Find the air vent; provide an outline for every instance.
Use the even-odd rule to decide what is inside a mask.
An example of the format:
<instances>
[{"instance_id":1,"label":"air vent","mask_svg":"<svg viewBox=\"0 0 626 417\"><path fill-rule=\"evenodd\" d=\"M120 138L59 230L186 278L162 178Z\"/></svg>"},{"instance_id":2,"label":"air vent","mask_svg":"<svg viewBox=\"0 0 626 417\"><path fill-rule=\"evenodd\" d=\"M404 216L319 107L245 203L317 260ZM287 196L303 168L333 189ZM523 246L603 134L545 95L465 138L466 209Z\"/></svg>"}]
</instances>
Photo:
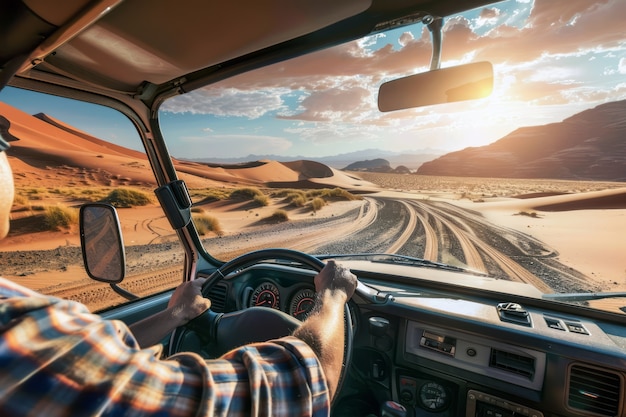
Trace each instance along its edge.
<instances>
[{"instance_id":1,"label":"air vent","mask_svg":"<svg viewBox=\"0 0 626 417\"><path fill-rule=\"evenodd\" d=\"M215 312L222 313L225 311L227 294L228 292L228 287L225 283L221 282L212 287L207 296L211 301L211 309Z\"/></svg>"},{"instance_id":2,"label":"air vent","mask_svg":"<svg viewBox=\"0 0 626 417\"><path fill-rule=\"evenodd\" d=\"M494 349L492 348L490 358L490 367L500 369L526 378L532 380L535 373L535 358L505 351Z\"/></svg>"},{"instance_id":3,"label":"air vent","mask_svg":"<svg viewBox=\"0 0 626 417\"><path fill-rule=\"evenodd\" d=\"M619 374L592 367L577 365L573 365L570 370L568 394L568 406L574 409L583 411L585 414L592 413L595 415L608 416L617 416L620 404L620 397L622 390L622 379Z\"/></svg>"}]
</instances>

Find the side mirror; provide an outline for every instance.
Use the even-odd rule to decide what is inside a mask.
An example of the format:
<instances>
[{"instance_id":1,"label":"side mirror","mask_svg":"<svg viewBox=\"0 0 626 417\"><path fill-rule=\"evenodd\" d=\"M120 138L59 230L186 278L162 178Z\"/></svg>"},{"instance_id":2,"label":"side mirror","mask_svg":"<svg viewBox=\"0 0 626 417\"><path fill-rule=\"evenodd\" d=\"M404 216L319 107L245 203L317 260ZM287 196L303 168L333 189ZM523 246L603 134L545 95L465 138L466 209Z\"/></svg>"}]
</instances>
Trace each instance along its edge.
<instances>
[{"instance_id":1,"label":"side mirror","mask_svg":"<svg viewBox=\"0 0 626 417\"><path fill-rule=\"evenodd\" d=\"M125 275L125 255L120 225L116 210L112 205L97 203L91 203L81 206L79 215L80 221L80 238L84 264L89 277L95 280L115 284L121 282Z\"/></svg>"},{"instance_id":2,"label":"side mirror","mask_svg":"<svg viewBox=\"0 0 626 417\"><path fill-rule=\"evenodd\" d=\"M115 292L129 300L138 299L136 295L116 285L125 278L125 255L120 224L116 209L109 204L97 203L90 203L81 206L79 215L80 221L80 238L84 264L89 277L95 280L108 283Z\"/></svg>"},{"instance_id":3,"label":"side mirror","mask_svg":"<svg viewBox=\"0 0 626 417\"><path fill-rule=\"evenodd\" d=\"M390 81L381 85L379 90L378 103L379 110L383 112L437 104L484 98L490 95L493 89L493 68L490 62L479 62L470 64L434 70Z\"/></svg>"}]
</instances>

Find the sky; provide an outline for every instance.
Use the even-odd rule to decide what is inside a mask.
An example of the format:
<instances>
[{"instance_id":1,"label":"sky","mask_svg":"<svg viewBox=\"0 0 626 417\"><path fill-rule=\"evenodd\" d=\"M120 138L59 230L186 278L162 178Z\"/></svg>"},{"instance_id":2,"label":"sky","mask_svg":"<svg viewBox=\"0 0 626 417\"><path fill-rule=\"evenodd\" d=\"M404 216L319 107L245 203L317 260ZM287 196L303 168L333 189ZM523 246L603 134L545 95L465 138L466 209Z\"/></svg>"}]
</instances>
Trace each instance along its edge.
<instances>
[{"instance_id":1,"label":"sky","mask_svg":"<svg viewBox=\"0 0 626 417\"><path fill-rule=\"evenodd\" d=\"M445 19L443 37L442 67L489 60L494 66L494 90L490 98L384 113L377 110L377 89L383 81L428 70L431 51L430 35L423 24L397 29L235 77L210 87L168 100L160 109L161 125L171 153L178 158L230 158L271 154L285 156L321 157L368 149L416 153L434 149L447 152L492 143L519 127L552 123L602 103L626 98L626 34L623 19L626 15L626 0L512 0ZM130 146L127 141L133 130L129 121L110 110L75 105L57 98L35 99L31 93L8 88L0 94L0 100L33 114L43 112L101 138L138 149L139 141Z\"/></svg>"}]
</instances>

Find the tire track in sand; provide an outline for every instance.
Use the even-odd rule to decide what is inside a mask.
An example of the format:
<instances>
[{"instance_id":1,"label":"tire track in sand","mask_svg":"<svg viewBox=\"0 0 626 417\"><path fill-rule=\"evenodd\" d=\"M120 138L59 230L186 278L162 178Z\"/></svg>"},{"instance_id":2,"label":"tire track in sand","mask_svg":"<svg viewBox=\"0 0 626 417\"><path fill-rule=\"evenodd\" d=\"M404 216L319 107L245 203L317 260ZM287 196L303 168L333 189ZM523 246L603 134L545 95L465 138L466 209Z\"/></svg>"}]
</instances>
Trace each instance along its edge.
<instances>
[{"instance_id":1,"label":"tire track in sand","mask_svg":"<svg viewBox=\"0 0 626 417\"><path fill-rule=\"evenodd\" d=\"M437 219L437 223L445 226L459 243L469 268L487 273L488 271L483 260L483 256L492 260L506 275L510 280L528 283L542 291L548 293L553 291L549 285L515 261L510 257L481 239L473 228L466 220L461 210L455 210L455 215L434 205L413 200L411 204L418 210L422 210ZM487 221L480 221L482 227L491 228ZM475 223L477 218L472 219ZM444 232L439 229L439 233Z\"/></svg>"}]
</instances>

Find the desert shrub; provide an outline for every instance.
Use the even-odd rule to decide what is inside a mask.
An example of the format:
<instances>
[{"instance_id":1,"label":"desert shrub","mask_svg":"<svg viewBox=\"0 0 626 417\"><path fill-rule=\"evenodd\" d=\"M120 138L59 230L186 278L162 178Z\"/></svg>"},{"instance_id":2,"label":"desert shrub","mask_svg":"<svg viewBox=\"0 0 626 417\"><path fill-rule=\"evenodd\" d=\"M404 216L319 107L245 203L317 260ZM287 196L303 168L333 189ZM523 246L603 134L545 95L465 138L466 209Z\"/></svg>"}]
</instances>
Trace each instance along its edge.
<instances>
[{"instance_id":1,"label":"desert shrub","mask_svg":"<svg viewBox=\"0 0 626 417\"><path fill-rule=\"evenodd\" d=\"M265 206L269 205L269 197L263 194L254 196L253 201L256 203L261 206Z\"/></svg>"},{"instance_id":2,"label":"desert shrub","mask_svg":"<svg viewBox=\"0 0 626 417\"><path fill-rule=\"evenodd\" d=\"M92 188L83 188L81 189L80 190L80 194L83 195L89 196L94 195L98 195L102 192L100 188L96 189Z\"/></svg>"},{"instance_id":3,"label":"desert shrub","mask_svg":"<svg viewBox=\"0 0 626 417\"><path fill-rule=\"evenodd\" d=\"M44 213L44 223L48 230L59 230L63 228L68 228L78 224L78 209L62 206L48 206Z\"/></svg>"},{"instance_id":4,"label":"desert shrub","mask_svg":"<svg viewBox=\"0 0 626 417\"><path fill-rule=\"evenodd\" d=\"M295 189L282 189L277 191L273 193L273 196L279 198L283 198L285 203L291 204L296 207L303 207L306 203L308 199L306 194L303 190Z\"/></svg>"},{"instance_id":5,"label":"desert shrub","mask_svg":"<svg viewBox=\"0 0 626 417\"><path fill-rule=\"evenodd\" d=\"M24 188L18 187L16 190L16 196L20 195L21 196L29 200L42 200L49 195L48 189L42 188L36 188L28 187Z\"/></svg>"},{"instance_id":6,"label":"desert shrub","mask_svg":"<svg viewBox=\"0 0 626 417\"><path fill-rule=\"evenodd\" d=\"M289 219L288 214L285 210L279 209L278 208L269 218L268 216L268 220L273 221L281 222L288 221Z\"/></svg>"},{"instance_id":7,"label":"desert shrub","mask_svg":"<svg viewBox=\"0 0 626 417\"><path fill-rule=\"evenodd\" d=\"M250 200L261 206L267 206L269 203L269 199L262 191L257 188L253 187L246 187L233 190L230 194L230 199L241 200Z\"/></svg>"},{"instance_id":8,"label":"desert shrub","mask_svg":"<svg viewBox=\"0 0 626 417\"><path fill-rule=\"evenodd\" d=\"M362 199L346 190L336 187L338 188L330 189L310 190L306 195L311 198L320 197L328 199L336 199L352 201Z\"/></svg>"},{"instance_id":9,"label":"desert shrub","mask_svg":"<svg viewBox=\"0 0 626 417\"><path fill-rule=\"evenodd\" d=\"M213 232L219 236L223 235L223 231L221 227L217 218L207 214L204 213L200 214L192 214L192 217L197 230L200 235L203 236L209 232Z\"/></svg>"},{"instance_id":10,"label":"desert shrub","mask_svg":"<svg viewBox=\"0 0 626 417\"><path fill-rule=\"evenodd\" d=\"M326 203L324 199L319 197L314 197L310 204L312 210L315 212L321 209Z\"/></svg>"},{"instance_id":11,"label":"desert shrub","mask_svg":"<svg viewBox=\"0 0 626 417\"><path fill-rule=\"evenodd\" d=\"M290 204L296 207L304 207L307 201L306 197L304 195L296 194L290 194L286 199Z\"/></svg>"},{"instance_id":12,"label":"desert shrub","mask_svg":"<svg viewBox=\"0 0 626 417\"><path fill-rule=\"evenodd\" d=\"M537 212L531 211L530 212L526 211L521 211L516 214L519 215L535 218L539 218L539 216Z\"/></svg>"},{"instance_id":13,"label":"desert shrub","mask_svg":"<svg viewBox=\"0 0 626 417\"><path fill-rule=\"evenodd\" d=\"M231 192L229 197L232 199L247 200L251 200L255 197L264 194L258 188L252 187L245 187L236 189Z\"/></svg>"},{"instance_id":14,"label":"desert shrub","mask_svg":"<svg viewBox=\"0 0 626 417\"><path fill-rule=\"evenodd\" d=\"M14 197L13 204L13 205L18 206L30 206L30 202L28 198L28 197L21 195L16 193Z\"/></svg>"},{"instance_id":15,"label":"desert shrub","mask_svg":"<svg viewBox=\"0 0 626 417\"><path fill-rule=\"evenodd\" d=\"M78 200L89 201L100 201L104 199L108 194L107 189L102 187L62 187L51 189L50 192L52 194L56 194Z\"/></svg>"},{"instance_id":16,"label":"desert shrub","mask_svg":"<svg viewBox=\"0 0 626 417\"><path fill-rule=\"evenodd\" d=\"M126 207L143 206L152 203L150 195L143 191L129 188L117 188L110 192L107 197L104 198L104 201L116 207Z\"/></svg>"},{"instance_id":17,"label":"desert shrub","mask_svg":"<svg viewBox=\"0 0 626 417\"><path fill-rule=\"evenodd\" d=\"M292 189L289 190L281 196L285 198L285 199L290 200L296 198L301 198L306 200L308 198L306 192L302 190Z\"/></svg>"},{"instance_id":18,"label":"desert shrub","mask_svg":"<svg viewBox=\"0 0 626 417\"><path fill-rule=\"evenodd\" d=\"M276 198L286 197L291 194L297 193L304 194L305 194L303 190L292 188L283 188L285 189L280 189L273 192L273 196L278 197Z\"/></svg>"},{"instance_id":19,"label":"desert shrub","mask_svg":"<svg viewBox=\"0 0 626 417\"><path fill-rule=\"evenodd\" d=\"M31 188L27 188L23 191L26 193L32 195L44 194L48 194L49 190L46 188L38 187L35 187Z\"/></svg>"},{"instance_id":20,"label":"desert shrub","mask_svg":"<svg viewBox=\"0 0 626 417\"><path fill-rule=\"evenodd\" d=\"M220 188L205 188L201 189L190 189L189 191L190 195L194 201L200 200L209 201L213 200L216 201L224 200L230 197L231 191L230 189Z\"/></svg>"}]
</instances>

